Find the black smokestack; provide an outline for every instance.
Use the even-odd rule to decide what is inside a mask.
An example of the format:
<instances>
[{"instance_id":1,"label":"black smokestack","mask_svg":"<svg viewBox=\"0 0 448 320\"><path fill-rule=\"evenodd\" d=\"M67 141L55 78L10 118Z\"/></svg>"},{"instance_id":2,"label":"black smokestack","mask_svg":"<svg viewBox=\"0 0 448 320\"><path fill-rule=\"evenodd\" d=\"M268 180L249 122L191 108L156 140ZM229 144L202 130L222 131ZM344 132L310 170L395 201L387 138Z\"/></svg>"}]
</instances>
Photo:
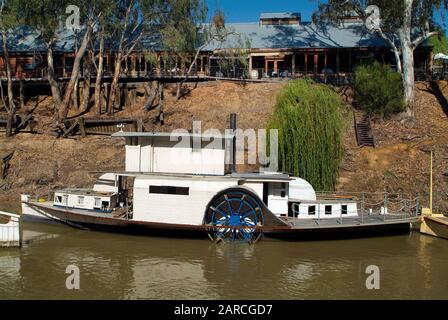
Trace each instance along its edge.
<instances>
[{"instance_id":1,"label":"black smokestack","mask_svg":"<svg viewBox=\"0 0 448 320\"><path fill-rule=\"evenodd\" d=\"M236 171L236 138L235 136L232 140L231 145L231 166L230 168L232 173L235 173ZM237 127L237 115L234 113L233 112L230 116L230 127L232 134L234 134L235 135Z\"/></svg>"}]
</instances>

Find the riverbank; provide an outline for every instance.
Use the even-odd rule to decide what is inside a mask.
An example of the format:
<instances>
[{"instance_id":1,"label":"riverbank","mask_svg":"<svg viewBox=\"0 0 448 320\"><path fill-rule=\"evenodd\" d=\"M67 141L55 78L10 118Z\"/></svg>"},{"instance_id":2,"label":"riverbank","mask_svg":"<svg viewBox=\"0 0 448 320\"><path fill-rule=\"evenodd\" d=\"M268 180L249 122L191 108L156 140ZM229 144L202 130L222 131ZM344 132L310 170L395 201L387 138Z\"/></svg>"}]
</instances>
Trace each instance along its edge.
<instances>
[{"instance_id":1,"label":"riverbank","mask_svg":"<svg viewBox=\"0 0 448 320\"><path fill-rule=\"evenodd\" d=\"M357 148L354 127L349 127L345 139L345 155L337 188L341 192L389 192L420 193L422 206L429 206L428 184L429 180L429 150L435 151L434 162L434 208L440 212L448 212L448 177L443 175L448 172L448 114L444 110L443 102L433 94L428 83L418 83L417 88L417 98L414 121L405 120L398 117L383 121L375 121L373 125L377 148ZM21 193L35 193L43 195L62 187L90 187L97 177L89 173L95 171L124 170L124 162L123 141L106 137L92 137L69 139L58 139L45 135L20 134L8 139L0 136L0 155L15 151L7 177L4 181L0 180L0 201L2 209L17 208ZM165 126L154 125L152 121L156 111L143 112L144 97L138 98L135 105L116 115L123 117L143 117L146 131L169 131L180 128L191 129L192 119L202 120L203 130L214 128L222 130L228 127L229 113L238 113L238 127L244 129L252 128L257 129L264 128L267 119L274 109L276 95L283 83L243 84L224 82L214 82L207 84L203 84L188 92L183 99L176 102L174 88L167 88L165 107ZM52 113L48 101L34 110L40 117L49 117ZM448 98L448 82L439 82L440 89Z\"/></svg>"}]
</instances>

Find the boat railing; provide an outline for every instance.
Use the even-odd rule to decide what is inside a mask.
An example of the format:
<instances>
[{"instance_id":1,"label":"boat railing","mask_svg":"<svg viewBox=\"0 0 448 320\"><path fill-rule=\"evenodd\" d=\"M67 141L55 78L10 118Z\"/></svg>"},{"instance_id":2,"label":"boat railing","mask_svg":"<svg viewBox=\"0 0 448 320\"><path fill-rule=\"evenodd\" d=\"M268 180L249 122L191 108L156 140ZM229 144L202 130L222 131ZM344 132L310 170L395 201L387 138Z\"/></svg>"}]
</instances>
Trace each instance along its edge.
<instances>
[{"instance_id":1,"label":"boat railing","mask_svg":"<svg viewBox=\"0 0 448 320\"><path fill-rule=\"evenodd\" d=\"M419 197L406 196L402 194L382 193L367 193L347 194L341 195L333 193L318 193L318 201L312 202L316 207L314 220L318 221L329 218L322 209L325 205L337 203L351 203L356 202L356 210L349 207L345 210L339 209L332 209L331 219L338 219L341 224L345 220L356 218L361 224L368 220L374 218L385 222L390 221L407 220L418 219L420 210ZM291 210L295 218L300 216L300 202L295 202L291 204Z\"/></svg>"},{"instance_id":2,"label":"boat railing","mask_svg":"<svg viewBox=\"0 0 448 320\"><path fill-rule=\"evenodd\" d=\"M20 246L21 239L20 238L20 215L10 213L6 212L0 211L0 247L6 246L7 247L15 247Z\"/></svg>"}]
</instances>

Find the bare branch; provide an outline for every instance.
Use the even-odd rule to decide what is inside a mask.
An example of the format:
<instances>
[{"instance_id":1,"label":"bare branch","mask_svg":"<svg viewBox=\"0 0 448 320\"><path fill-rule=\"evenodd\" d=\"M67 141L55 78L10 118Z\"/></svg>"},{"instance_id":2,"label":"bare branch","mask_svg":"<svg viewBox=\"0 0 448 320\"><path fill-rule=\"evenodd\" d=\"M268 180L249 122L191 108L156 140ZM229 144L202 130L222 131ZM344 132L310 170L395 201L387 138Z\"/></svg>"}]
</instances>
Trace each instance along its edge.
<instances>
[{"instance_id":1,"label":"bare branch","mask_svg":"<svg viewBox=\"0 0 448 320\"><path fill-rule=\"evenodd\" d=\"M434 31L434 32L425 33L425 34L415 39L412 43L413 50L414 49L418 47L418 46L426 40L433 36L438 35L439 33L438 31Z\"/></svg>"}]
</instances>

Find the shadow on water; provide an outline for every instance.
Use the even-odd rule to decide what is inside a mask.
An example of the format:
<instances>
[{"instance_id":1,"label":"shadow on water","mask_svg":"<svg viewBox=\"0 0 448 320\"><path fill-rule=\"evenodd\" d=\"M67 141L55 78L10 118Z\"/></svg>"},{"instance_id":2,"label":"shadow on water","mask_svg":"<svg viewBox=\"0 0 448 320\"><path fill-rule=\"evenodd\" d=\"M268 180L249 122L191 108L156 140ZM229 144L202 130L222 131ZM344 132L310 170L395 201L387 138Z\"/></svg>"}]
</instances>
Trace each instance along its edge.
<instances>
[{"instance_id":1,"label":"shadow on water","mask_svg":"<svg viewBox=\"0 0 448 320\"><path fill-rule=\"evenodd\" d=\"M172 239L130 236L75 230L65 226L28 223L24 225L24 247L20 250L0 250L0 299L224 299L309 299L326 298L330 299L425 298L435 298L448 299L448 280L446 276L446 265L448 258L448 248L445 241L416 234L392 237L353 240L288 242L273 240L261 241L255 245L239 244L215 244L205 240ZM366 268L370 265L378 265L381 271L381 290L371 292L365 288ZM68 265L79 266L81 277L81 291L68 291L65 286L67 276L65 272Z\"/></svg>"}]
</instances>

